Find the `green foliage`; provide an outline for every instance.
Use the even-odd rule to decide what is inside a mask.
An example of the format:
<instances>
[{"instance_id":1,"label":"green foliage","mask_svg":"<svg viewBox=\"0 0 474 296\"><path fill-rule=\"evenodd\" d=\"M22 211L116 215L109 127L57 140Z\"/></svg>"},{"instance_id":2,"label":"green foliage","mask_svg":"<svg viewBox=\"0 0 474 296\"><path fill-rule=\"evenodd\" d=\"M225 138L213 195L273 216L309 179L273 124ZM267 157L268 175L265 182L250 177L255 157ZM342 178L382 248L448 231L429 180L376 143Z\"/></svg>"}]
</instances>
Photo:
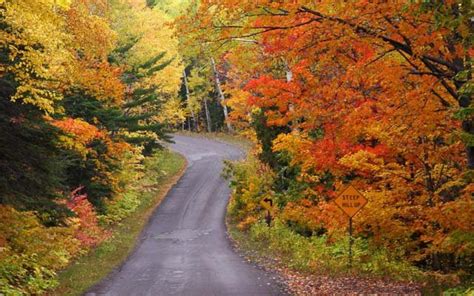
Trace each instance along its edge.
<instances>
[{"instance_id":1,"label":"green foliage","mask_svg":"<svg viewBox=\"0 0 474 296\"><path fill-rule=\"evenodd\" d=\"M165 57L166 53L167 52L162 52L153 57L147 61L137 66L138 69L148 69L154 66L157 62L162 60Z\"/></svg>"},{"instance_id":2,"label":"green foliage","mask_svg":"<svg viewBox=\"0 0 474 296\"><path fill-rule=\"evenodd\" d=\"M458 119L459 120L464 120L469 118L473 116L474 116L474 107L465 107L467 108L462 108L459 110L454 114L454 118Z\"/></svg>"},{"instance_id":3,"label":"green foliage","mask_svg":"<svg viewBox=\"0 0 474 296\"><path fill-rule=\"evenodd\" d=\"M146 167L143 163L143 156L137 153L132 153L130 152L125 155L122 161L122 170L118 176L118 181L122 188L128 188L128 190L122 191L120 195L111 200L107 201L107 212L99 217L101 224L106 225L112 225L121 221L135 211L141 203L142 192L139 186L140 182L143 180Z\"/></svg>"},{"instance_id":4,"label":"green foliage","mask_svg":"<svg viewBox=\"0 0 474 296\"><path fill-rule=\"evenodd\" d=\"M31 106L11 102L8 98L12 90L12 81L5 78L0 80L0 204L10 204L18 209L39 211L45 224L56 224L68 214L67 210L55 202L60 196L57 192L62 189L62 183L64 171L63 154L57 145L58 139L61 134L60 130L44 120L42 112Z\"/></svg>"},{"instance_id":5,"label":"green foliage","mask_svg":"<svg viewBox=\"0 0 474 296\"><path fill-rule=\"evenodd\" d=\"M155 152L152 156L145 158L136 154L127 153L123 171L118 177L120 183L127 184L127 190L117 197L107 202L107 213L99 217L102 223L108 225L114 224L120 222L134 212L144 203L143 195L155 192L160 188L160 184L156 182L172 174L175 169L176 164L170 162L174 156L171 152L165 150L161 150Z\"/></svg>"},{"instance_id":6,"label":"green foliage","mask_svg":"<svg viewBox=\"0 0 474 296\"><path fill-rule=\"evenodd\" d=\"M146 0L146 5L151 8L152 8L157 4L158 0Z\"/></svg>"},{"instance_id":7,"label":"green foliage","mask_svg":"<svg viewBox=\"0 0 474 296\"><path fill-rule=\"evenodd\" d=\"M211 130L214 131L225 131L225 123L224 121L225 119L221 103L219 102L217 98L217 94L213 93L210 97L211 98L208 103L208 106L212 125L211 126ZM201 118L202 118L201 122L205 122L204 119L205 113L204 115L201 109Z\"/></svg>"},{"instance_id":8,"label":"green foliage","mask_svg":"<svg viewBox=\"0 0 474 296\"><path fill-rule=\"evenodd\" d=\"M460 132L459 135L460 138L463 143L468 147L474 147L474 135L470 133L464 132Z\"/></svg>"},{"instance_id":9,"label":"green foliage","mask_svg":"<svg viewBox=\"0 0 474 296\"><path fill-rule=\"evenodd\" d=\"M230 179L230 185L233 191L233 197L229 203L228 210L229 216L236 225L241 229L246 229L255 222L262 213L263 208L260 203L263 199L271 194L271 187L274 180L274 176L268 167L259 163L256 159L249 157L248 161L237 163L227 162L224 171L224 176Z\"/></svg>"},{"instance_id":10,"label":"green foliage","mask_svg":"<svg viewBox=\"0 0 474 296\"><path fill-rule=\"evenodd\" d=\"M80 250L80 242L73 237L74 227L45 227L32 212L19 212L8 206L0 206L0 294L13 295L26 295L39 294L53 287L57 284L55 271L65 267L69 262Z\"/></svg>"},{"instance_id":11,"label":"green foliage","mask_svg":"<svg viewBox=\"0 0 474 296\"><path fill-rule=\"evenodd\" d=\"M155 113L134 112L141 109L150 104L155 104L156 98L153 89L139 89L134 92L133 99L129 100L122 109L116 106L109 106L105 103L93 97L85 95L78 90L65 97L62 103L66 113L73 118L80 118L93 125L110 132L111 139L116 142L124 141L136 146L143 146L143 154L150 154L154 149L162 147L159 140L168 140L169 136L165 134L161 124L147 122ZM114 175L122 171L122 163L117 154L113 152L114 147L107 138L99 138L87 144L88 151L85 157L73 151L67 154L68 167L66 176L66 180L69 187L74 188L83 184L89 199L101 213L105 214L105 199L111 199L120 187Z\"/></svg>"},{"instance_id":12,"label":"green foliage","mask_svg":"<svg viewBox=\"0 0 474 296\"><path fill-rule=\"evenodd\" d=\"M124 104L114 112L117 115L112 122L116 125L109 128L124 140L134 145L145 147L143 151L146 155L150 155L155 149L162 147L159 141L169 142L170 138L163 124L157 121L156 118L162 110L164 100L160 97L166 95L160 92L157 86L144 87L139 83L143 79L155 75L159 72L167 67L173 62L174 58L162 61L167 52L163 51L142 63L134 66L122 76L122 80L130 87L134 86L133 90L130 95L126 97ZM130 50L133 47L127 47L126 50Z\"/></svg>"},{"instance_id":13,"label":"green foliage","mask_svg":"<svg viewBox=\"0 0 474 296\"><path fill-rule=\"evenodd\" d=\"M40 100L35 103L28 104L13 101L14 96L18 94L20 87L25 93L25 86L31 83L30 95L24 101L29 101L38 96L39 91L33 89L44 87L48 82L36 71L41 72L42 65L37 69L33 67L33 61L28 61L41 46L37 43L36 47L24 46L17 48L12 44L8 47L0 41L0 68L2 68L0 80L0 204L8 204L22 210L36 210L45 224L52 225L57 224L70 213L55 201L60 198L59 191L63 189L62 176L64 172L63 155L57 144L62 132L43 119L44 113L41 108L51 109L52 103L48 99L49 93L45 92ZM5 33L23 34L20 29L15 33L15 28L4 19L5 13L3 5L0 9L0 32ZM26 77L21 72L22 67L31 67ZM5 71L5 66L17 67ZM16 59L11 56L16 49ZM28 83L27 77L33 78Z\"/></svg>"},{"instance_id":14,"label":"green foliage","mask_svg":"<svg viewBox=\"0 0 474 296\"><path fill-rule=\"evenodd\" d=\"M105 212L105 199L111 199L117 191L117 185L114 177L112 173L120 170L120 164L119 160L109 156L109 148L103 140L98 139L91 142L88 146L89 150L85 157L73 151L70 152L67 157L68 166L65 175L67 184L72 188L80 186L85 186L85 191L89 200L101 213Z\"/></svg>"},{"instance_id":15,"label":"green foliage","mask_svg":"<svg viewBox=\"0 0 474 296\"><path fill-rule=\"evenodd\" d=\"M151 143L160 140L168 141L171 138L166 134L163 126L156 123L148 123L151 117L155 116L158 112L155 105L160 103L156 95L154 88L146 89L139 88L134 91L132 96L121 108L112 106L108 106L103 102L93 97L84 95L78 91L72 93L63 100L63 106L69 116L76 118L80 118L103 129L110 131L114 139L119 140L128 140L132 141L134 137L130 135L130 132L150 131L154 134L146 136L142 141L133 141L134 144L139 145L155 144L155 147L161 147L156 143ZM146 112L147 108L151 112Z\"/></svg>"},{"instance_id":16,"label":"green foliage","mask_svg":"<svg viewBox=\"0 0 474 296\"><path fill-rule=\"evenodd\" d=\"M451 288L444 291L442 292L443 296L457 296L461 295L466 296L470 296L474 295L474 287L472 286L468 287L463 287Z\"/></svg>"},{"instance_id":17,"label":"green foliage","mask_svg":"<svg viewBox=\"0 0 474 296\"><path fill-rule=\"evenodd\" d=\"M265 110L259 110L252 114L252 126L256 133L258 142L259 142L262 148L262 151L259 155L260 160L269 165L275 170L279 170L280 164L277 156L273 151L273 142L279 134L289 132L289 128L287 127L269 126L267 123L267 118L265 114Z\"/></svg>"},{"instance_id":18,"label":"green foliage","mask_svg":"<svg viewBox=\"0 0 474 296\"><path fill-rule=\"evenodd\" d=\"M147 3L150 2L154 8L159 10L163 12L167 15L174 18L184 13L192 1L188 0L147 0Z\"/></svg>"}]
</instances>

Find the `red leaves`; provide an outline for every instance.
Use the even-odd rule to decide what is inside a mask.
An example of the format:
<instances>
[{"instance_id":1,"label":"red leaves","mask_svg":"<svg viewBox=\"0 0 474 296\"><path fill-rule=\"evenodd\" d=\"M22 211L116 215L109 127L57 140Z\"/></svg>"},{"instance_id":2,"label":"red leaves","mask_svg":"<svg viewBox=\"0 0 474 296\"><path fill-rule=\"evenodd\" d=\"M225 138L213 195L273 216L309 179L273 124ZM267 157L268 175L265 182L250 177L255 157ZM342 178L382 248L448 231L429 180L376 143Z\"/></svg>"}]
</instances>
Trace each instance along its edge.
<instances>
[{"instance_id":1,"label":"red leaves","mask_svg":"<svg viewBox=\"0 0 474 296\"><path fill-rule=\"evenodd\" d=\"M258 107L262 108L267 107L276 107L271 110L267 110L266 114L268 117L268 123L272 125L286 125L290 119L285 117L289 114L290 106L296 103L301 92L300 86L297 82L291 81L288 82L282 79L275 79L267 75L262 75L261 77L249 81L243 89L253 94L253 95L248 98L248 104L254 107Z\"/></svg>"},{"instance_id":2,"label":"red leaves","mask_svg":"<svg viewBox=\"0 0 474 296\"><path fill-rule=\"evenodd\" d=\"M358 64L362 64L362 65L367 62L374 57L375 53L375 51L372 47L372 46L364 42L356 41L352 44L352 46L357 54Z\"/></svg>"},{"instance_id":3,"label":"red leaves","mask_svg":"<svg viewBox=\"0 0 474 296\"><path fill-rule=\"evenodd\" d=\"M379 144L374 146L362 145L357 145L353 148L353 152L356 152L362 150L366 151L373 154L377 156L387 156L391 150L390 148L383 144Z\"/></svg>"},{"instance_id":4,"label":"red leaves","mask_svg":"<svg viewBox=\"0 0 474 296\"><path fill-rule=\"evenodd\" d=\"M96 245L107 238L110 234L99 226L98 223L97 215L91 203L87 199L87 194L81 192L84 188L82 185L71 192L70 198L67 202L67 207L75 213L78 220L75 232L75 236L85 247L91 247Z\"/></svg>"},{"instance_id":5,"label":"red leaves","mask_svg":"<svg viewBox=\"0 0 474 296\"><path fill-rule=\"evenodd\" d=\"M465 13L451 1L435 12L432 7L419 2L393 1L368 1L336 2L323 0L312 6L303 1L278 1L267 11L250 3L235 8L236 1L209 1L200 10L203 14L213 3L233 15L254 15L248 23L239 17L234 30L226 30L227 37L261 30L261 35L255 34L254 55L244 60L253 66L233 62L229 65L240 68L231 86L245 87L248 108L240 108L246 111L261 107L266 113L268 124L286 127L273 143L273 152L287 155L291 166L297 166L301 175L294 178L311 186L311 190L299 194L300 202L289 203L285 215L301 224L317 221L329 225L332 220L320 218L333 210L325 203L307 205L314 194L326 201L335 193L325 188L352 181L370 199L367 209L357 216L362 225L370 243L380 248L403 251L406 261L418 262L438 252L454 253L467 249L466 237L473 231L471 204L465 197L472 198L472 179L466 164L466 150L460 138L460 121L453 120L454 111L459 110L459 91L468 85L456 78L457 73L469 72L470 64L466 63L473 54L466 41L469 35ZM291 82L284 78L291 71ZM239 51L235 56L244 57Z\"/></svg>"}]
</instances>

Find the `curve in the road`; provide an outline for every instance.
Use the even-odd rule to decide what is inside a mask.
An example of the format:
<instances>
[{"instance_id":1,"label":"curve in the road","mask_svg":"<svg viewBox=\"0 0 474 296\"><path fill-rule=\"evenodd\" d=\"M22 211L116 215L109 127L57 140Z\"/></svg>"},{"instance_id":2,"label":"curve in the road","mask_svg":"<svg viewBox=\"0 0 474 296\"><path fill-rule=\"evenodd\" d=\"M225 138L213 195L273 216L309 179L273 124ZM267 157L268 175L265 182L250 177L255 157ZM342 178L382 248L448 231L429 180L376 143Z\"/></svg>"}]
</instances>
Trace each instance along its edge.
<instances>
[{"instance_id":1,"label":"curve in the road","mask_svg":"<svg viewBox=\"0 0 474 296\"><path fill-rule=\"evenodd\" d=\"M91 289L86 295L232 295L281 295L278 285L272 276L250 264L234 252L226 234L224 219L227 202L230 194L228 183L220 177L224 159L235 159L242 156L242 152L234 146L224 143L196 137L175 136L172 149L184 155L188 161L188 167L182 178L170 191L165 199L155 212L141 235L139 243L126 262L103 281Z\"/></svg>"}]
</instances>

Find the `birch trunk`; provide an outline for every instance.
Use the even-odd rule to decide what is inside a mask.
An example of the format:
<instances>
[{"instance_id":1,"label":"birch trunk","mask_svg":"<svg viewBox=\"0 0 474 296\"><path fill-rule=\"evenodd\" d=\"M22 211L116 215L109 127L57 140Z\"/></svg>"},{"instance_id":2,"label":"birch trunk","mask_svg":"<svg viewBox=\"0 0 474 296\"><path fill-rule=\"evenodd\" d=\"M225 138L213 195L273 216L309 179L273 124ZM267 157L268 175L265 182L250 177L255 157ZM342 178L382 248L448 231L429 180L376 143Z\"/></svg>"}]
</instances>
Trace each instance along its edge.
<instances>
[{"instance_id":1,"label":"birch trunk","mask_svg":"<svg viewBox=\"0 0 474 296\"><path fill-rule=\"evenodd\" d=\"M287 61L284 58L283 60L285 65L286 79L287 82L291 82L293 77L293 74L289 66ZM292 112L294 111L294 106L291 102L288 107L289 107L289 111ZM293 132L294 130L294 124L292 123L290 123L290 128Z\"/></svg>"},{"instance_id":2,"label":"birch trunk","mask_svg":"<svg viewBox=\"0 0 474 296\"><path fill-rule=\"evenodd\" d=\"M190 102L190 94L187 79L187 75L185 70L183 70L183 77L185 86L187 103L194 123L194 127L196 127L196 118L193 110L192 109ZM190 132L192 130L191 125L189 125Z\"/></svg>"},{"instance_id":3,"label":"birch trunk","mask_svg":"<svg viewBox=\"0 0 474 296\"><path fill-rule=\"evenodd\" d=\"M224 116L228 131L232 133L233 129L228 117L228 111L227 107L224 103L225 98L222 90L219 76L216 67L215 63L214 58L211 57L211 63L214 74L215 81L216 87L221 104L223 108Z\"/></svg>"},{"instance_id":4,"label":"birch trunk","mask_svg":"<svg viewBox=\"0 0 474 296\"><path fill-rule=\"evenodd\" d=\"M205 98L204 101L205 112L206 118L207 130L210 134L212 131L212 125L209 111L208 107L207 98Z\"/></svg>"}]
</instances>

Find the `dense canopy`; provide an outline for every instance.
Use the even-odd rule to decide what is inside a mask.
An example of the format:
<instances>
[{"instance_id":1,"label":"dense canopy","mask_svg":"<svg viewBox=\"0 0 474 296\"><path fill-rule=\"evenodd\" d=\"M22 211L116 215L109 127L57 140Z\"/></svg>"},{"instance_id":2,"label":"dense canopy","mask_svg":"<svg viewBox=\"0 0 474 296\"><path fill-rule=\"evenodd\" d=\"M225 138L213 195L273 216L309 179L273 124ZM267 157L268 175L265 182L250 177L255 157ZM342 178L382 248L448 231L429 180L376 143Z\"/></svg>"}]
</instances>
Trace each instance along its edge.
<instances>
[{"instance_id":1,"label":"dense canopy","mask_svg":"<svg viewBox=\"0 0 474 296\"><path fill-rule=\"evenodd\" d=\"M474 20L472 0L420 1L351 1L113 0L0 0L0 294L41 294L57 285L55 272L65 267L71 260L110 237L109 226L120 221L141 202L125 193L147 162L170 138L170 131L223 132L246 137L253 145L245 161L229 163L226 169L233 191L228 211L230 223L246 237L268 247L273 256L289 259L288 268L315 274L331 272L346 274L353 272L397 279L459 283L471 280L474 261L474 96L473 64ZM368 199L367 205L353 218L355 247L353 268L340 263L346 243L347 219L333 201L350 183Z\"/></svg>"}]
</instances>

